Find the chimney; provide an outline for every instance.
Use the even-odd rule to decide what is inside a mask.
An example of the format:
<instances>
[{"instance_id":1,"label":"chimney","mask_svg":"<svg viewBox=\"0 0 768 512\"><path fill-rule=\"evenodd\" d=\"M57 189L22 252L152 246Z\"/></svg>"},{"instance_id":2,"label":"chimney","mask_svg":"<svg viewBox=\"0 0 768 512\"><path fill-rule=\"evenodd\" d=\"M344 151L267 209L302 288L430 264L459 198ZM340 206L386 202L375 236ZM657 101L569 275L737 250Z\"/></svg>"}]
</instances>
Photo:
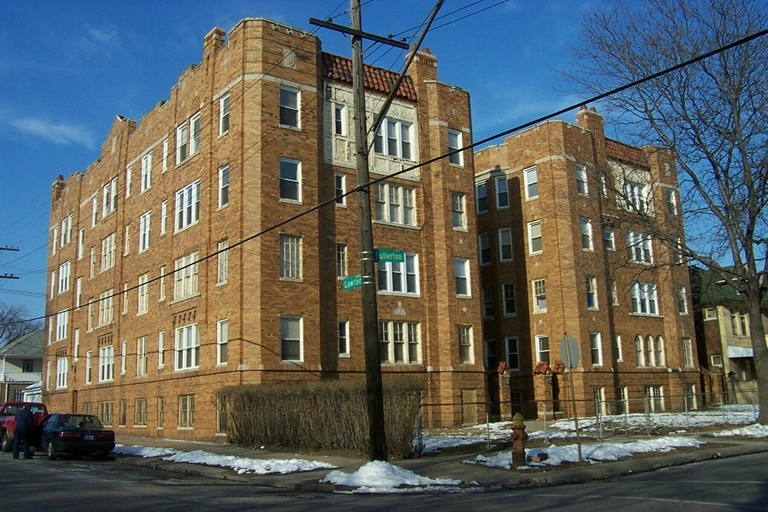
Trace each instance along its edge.
<instances>
[{"instance_id":1,"label":"chimney","mask_svg":"<svg viewBox=\"0 0 768 512\"><path fill-rule=\"evenodd\" d=\"M602 115L599 114L594 107L589 108L585 105L582 105L576 116L578 126L590 132L592 136L595 152L596 162L600 165L605 165L607 162L605 148L605 142L604 121Z\"/></svg>"}]
</instances>

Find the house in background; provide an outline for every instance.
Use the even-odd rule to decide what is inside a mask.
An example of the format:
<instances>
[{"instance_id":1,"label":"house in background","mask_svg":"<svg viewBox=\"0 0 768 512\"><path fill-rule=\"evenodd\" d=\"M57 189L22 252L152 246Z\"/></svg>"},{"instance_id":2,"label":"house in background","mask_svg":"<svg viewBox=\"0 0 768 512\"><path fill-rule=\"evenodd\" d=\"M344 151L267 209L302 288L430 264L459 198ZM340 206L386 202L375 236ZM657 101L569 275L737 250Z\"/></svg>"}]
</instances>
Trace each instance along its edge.
<instances>
[{"instance_id":1,"label":"house in background","mask_svg":"<svg viewBox=\"0 0 768 512\"><path fill-rule=\"evenodd\" d=\"M732 282L728 282L714 272L696 267L690 267L693 292L693 304L696 327L696 339L700 363L702 370L702 384L709 400L716 405L722 400L726 403L750 404L757 403L757 384L751 338L750 319L746 302ZM768 329L768 303L764 301L762 309L762 323Z\"/></svg>"},{"instance_id":2,"label":"house in background","mask_svg":"<svg viewBox=\"0 0 768 512\"><path fill-rule=\"evenodd\" d=\"M24 389L41 381L44 336L43 331L35 331L9 342L0 348L0 369L1 401L19 401L24 399Z\"/></svg>"}]
</instances>

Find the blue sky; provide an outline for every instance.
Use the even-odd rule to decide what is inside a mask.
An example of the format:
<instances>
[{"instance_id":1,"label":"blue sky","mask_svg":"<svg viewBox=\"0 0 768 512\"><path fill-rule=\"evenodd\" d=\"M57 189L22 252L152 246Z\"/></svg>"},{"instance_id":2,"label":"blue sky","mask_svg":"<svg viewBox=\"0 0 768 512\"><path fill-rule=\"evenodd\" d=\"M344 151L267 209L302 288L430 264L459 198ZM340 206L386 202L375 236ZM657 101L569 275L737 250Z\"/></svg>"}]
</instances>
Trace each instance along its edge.
<instances>
[{"instance_id":1,"label":"blue sky","mask_svg":"<svg viewBox=\"0 0 768 512\"><path fill-rule=\"evenodd\" d=\"M160 100L167 100L179 75L189 64L201 62L203 37L216 25L230 31L242 17L263 17L319 34L323 50L349 57L350 43L342 34L310 25L309 17L324 19L331 15L336 23L349 26L348 0L231 0L220 2L193 0L140 0L24 1L0 0L0 247L18 247L18 252L0 251L0 274L16 274L19 280L0 279L0 303L24 305L31 316L44 315L50 192L55 177L82 171L95 160L116 115L138 120ZM555 70L567 69L571 64L566 45L577 40L583 10L599 5L589 1L447 0L425 43L438 58L438 79L466 89L471 93L474 136L476 141L577 102L579 98L562 93L566 88ZM404 37L415 35L434 4L428 0L363 0L363 30L381 35L398 34ZM405 56L398 51L366 46L366 63L399 71ZM563 118L574 122L575 111Z\"/></svg>"}]
</instances>

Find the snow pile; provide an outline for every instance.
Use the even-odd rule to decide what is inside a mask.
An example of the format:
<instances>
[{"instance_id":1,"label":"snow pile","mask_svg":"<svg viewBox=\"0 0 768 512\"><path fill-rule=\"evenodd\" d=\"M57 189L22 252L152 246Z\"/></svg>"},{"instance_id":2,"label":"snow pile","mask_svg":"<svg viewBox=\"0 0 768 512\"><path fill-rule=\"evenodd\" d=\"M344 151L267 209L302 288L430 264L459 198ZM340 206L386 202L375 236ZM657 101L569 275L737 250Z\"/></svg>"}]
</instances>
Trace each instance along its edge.
<instances>
[{"instance_id":1,"label":"snow pile","mask_svg":"<svg viewBox=\"0 0 768 512\"><path fill-rule=\"evenodd\" d=\"M393 465L383 461L370 461L353 473L345 473L341 471L333 471L320 481L356 488L353 492L359 493L406 492L422 491L428 488L435 490L444 490L449 487L461 485L461 480L449 479L434 479L417 475L411 471Z\"/></svg>"},{"instance_id":2,"label":"snow pile","mask_svg":"<svg viewBox=\"0 0 768 512\"><path fill-rule=\"evenodd\" d=\"M738 436L762 438L768 437L768 427L760 424L755 424L736 429L727 430L712 434L716 437L734 436Z\"/></svg>"},{"instance_id":3,"label":"snow pile","mask_svg":"<svg viewBox=\"0 0 768 512\"><path fill-rule=\"evenodd\" d=\"M148 458L172 455L178 453L177 450L170 448L166 448L146 447L134 445L135 446L126 446L117 444L113 450L112 453L119 455L135 456L139 457Z\"/></svg>"}]
</instances>

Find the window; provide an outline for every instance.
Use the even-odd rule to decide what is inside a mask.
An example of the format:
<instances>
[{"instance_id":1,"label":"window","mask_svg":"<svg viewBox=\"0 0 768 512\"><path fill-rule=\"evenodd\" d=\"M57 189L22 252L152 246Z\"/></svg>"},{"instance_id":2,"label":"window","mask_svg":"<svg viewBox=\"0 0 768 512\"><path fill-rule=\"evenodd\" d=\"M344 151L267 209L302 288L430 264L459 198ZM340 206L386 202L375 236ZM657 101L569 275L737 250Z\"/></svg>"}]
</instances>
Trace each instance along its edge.
<instances>
[{"instance_id":1,"label":"window","mask_svg":"<svg viewBox=\"0 0 768 512\"><path fill-rule=\"evenodd\" d=\"M85 359L86 359L84 380L86 385L92 383L92 351L87 351Z\"/></svg>"},{"instance_id":2,"label":"window","mask_svg":"<svg viewBox=\"0 0 768 512\"><path fill-rule=\"evenodd\" d=\"M488 211L487 186L487 182L483 182L475 184L476 194L476 199L477 213L484 213Z\"/></svg>"},{"instance_id":3,"label":"window","mask_svg":"<svg viewBox=\"0 0 768 512\"><path fill-rule=\"evenodd\" d=\"M115 263L116 239L116 233L113 233L102 240L101 265L101 273L113 267Z\"/></svg>"},{"instance_id":4,"label":"window","mask_svg":"<svg viewBox=\"0 0 768 512\"><path fill-rule=\"evenodd\" d=\"M175 231L178 232L198 222L199 218L199 200L200 180L198 180L176 192L175 201L175 208L176 216Z\"/></svg>"},{"instance_id":5,"label":"window","mask_svg":"<svg viewBox=\"0 0 768 512\"><path fill-rule=\"evenodd\" d=\"M108 345L99 348L99 382L113 381L114 376L114 349L112 345Z\"/></svg>"},{"instance_id":6,"label":"window","mask_svg":"<svg viewBox=\"0 0 768 512\"><path fill-rule=\"evenodd\" d=\"M538 184L537 169L535 167L524 170L524 179L525 187L526 199L530 199L538 197Z\"/></svg>"},{"instance_id":7,"label":"window","mask_svg":"<svg viewBox=\"0 0 768 512\"><path fill-rule=\"evenodd\" d=\"M494 304L494 297L493 288L483 288L482 291L483 302L482 303L482 309L483 317L488 318L493 317L495 313Z\"/></svg>"},{"instance_id":8,"label":"window","mask_svg":"<svg viewBox=\"0 0 768 512\"><path fill-rule=\"evenodd\" d=\"M229 166L225 165L218 169L218 207L221 208L227 206L229 202Z\"/></svg>"},{"instance_id":9,"label":"window","mask_svg":"<svg viewBox=\"0 0 768 512\"><path fill-rule=\"evenodd\" d=\"M139 253L143 252L149 249L150 245L150 232L151 210L141 215L140 219L139 228Z\"/></svg>"},{"instance_id":10,"label":"window","mask_svg":"<svg viewBox=\"0 0 768 512\"><path fill-rule=\"evenodd\" d=\"M200 140L201 136L201 117L199 113L193 116L190 120L191 135L189 157L199 152L201 144Z\"/></svg>"},{"instance_id":11,"label":"window","mask_svg":"<svg viewBox=\"0 0 768 512\"><path fill-rule=\"evenodd\" d=\"M339 355L348 357L350 353L349 340L349 321L345 320L339 320L337 326L338 324L338 337Z\"/></svg>"},{"instance_id":12,"label":"window","mask_svg":"<svg viewBox=\"0 0 768 512\"><path fill-rule=\"evenodd\" d=\"M130 246L130 234L131 232L130 227L130 223L125 226L124 250L123 256L127 256L129 254Z\"/></svg>"},{"instance_id":13,"label":"window","mask_svg":"<svg viewBox=\"0 0 768 512\"><path fill-rule=\"evenodd\" d=\"M682 348L684 367L693 367L693 357L692 342L690 338L682 338Z\"/></svg>"},{"instance_id":14,"label":"window","mask_svg":"<svg viewBox=\"0 0 768 512\"><path fill-rule=\"evenodd\" d=\"M74 329L73 352L73 361L78 361L80 352L80 328ZM32 372L32 366L27 367L26 365L27 361L32 364L31 360L24 360L24 367L23 372Z\"/></svg>"},{"instance_id":15,"label":"window","mask_svg":"<svg viewBox=\"0 0 768 512\"><path fill-rule=\"evenodd\" d=\"M301 237L299 236L280 234L280 278L288 280L302 280L302 272Z\"/></svg>"},{"instance_id":16,"label":"window","mask_svg":"<svg viewBox=\"0 0 768 512\"><path fill-rule=\"evenodd\" d=\"M655 315L659 314L658 308L657 289L656 285L648 283L633 282L631 286L632 310L635 314Z\"/></svg>"},{"instance_id":17,"label":"window","mask_svg":"<svg viewBox=\"0 0 768 512\"><path fill-rule=\"evenodd\" d=\"M586 286L587 307L590 309L598 309L597 294L597 282L595 277L591 276L586 276L585 280Z\"/></svg>"},{"instance_id":18,"label":"window","mask_svg":"<svg viewBox=\"0 0 768 512\"><path fill-rule=\"evenodd\" d=\"M193 428L194 426L195 398L193 394L179 395L179 411L178 428Z\"/></svg>"},{"instance_id":19,"label":"window","mask_svg":"<svg viewBox=\"0 0 768 512\"><path fill-rule=\"evenodd\" d=\"M102 218L104 218L116 211L117 205L117 177L115 177L102 188Z\"/></svg>"},{"instance_id":20,"label":"window","mask_svg":"<svg viewBox=\"0 0 768 512\"><path fill-rule=\"evenodd\" d=\"M335 173L335 192L336 204L342 206L346 205L346 196L344 195L346 192L346 175L342 173Z\"/></svg>"},{"instance_id":21,"label":"window","mask_svg":"<svg viewBox=\"0 0 768 512\"><path fill-rule=\"evenodd\" d=\"M581 245L583 250L593 250L592 225L591 220L584 218L580 218Z\"/></svg>"},{"instance_id":22,"label":"window","mask_svg":"<svg viewBox=\"0 0 768 512\"><path fill-rule=\"evenodd\" d=\"M496 203L497 209L504 209L509 207L509 201L508 182L506 176L495 177Z\"/></svg>"},{"instance_id":23,"label":"window","mask_svg":"<svg viewBox=\"0 0 768 512\"><path fill-rule=\"evenodd\" d=\"M471 296L469 264L469 260L464 258L455 258L455 274L456 290L457 296L463 297L467 297Z\"/></svg>"},{"instance_id":24,"label":"window","mask_svg":"<svg viewBox=\"0 0 768 512\"><path fill-rule=\"evenodd\" d=\"M676 193L675 189L669 189L669 188L665 190L665 194L667 206L667 210L670 215L676 216L678 213Z\"/></svg>"},{"instance_id":25,"label":"window","mask_svg":"<svg viewBox=\"0 0 768 512\"><path fill-rule=\"evenodd\" d=\"M296 128L300 128L300 111L299 107L300 103L300 94L298 90L286 87L280 87L279 98L279 106L280 110L279 115L279 122L281 126Z\"/></svg>"},{"instance_id":26,"label":"window","mask_svg":"<svg viewBox=\"0 0 768 512\"><path fill-rule=\"evenodd\" d=\"M448 130L448 152L453 154L449 154L449 163L454 165L463 166L463 154L457 151L463 147L462 137L462 133L454 130Z\"/></svg>"},{"instance_id":27,"label":"window","mask_svg":"<svg viewBox=\"0 0 768 512\"><path fill-rule=\"evenodd\" d=\"M420 336L418 323L387 321L381 321L379 324L379 344L380 358L382 363L386 363L395 364L400 363L411 364L420 362L419 347Z\"/></svg>"},{"instance_id":28,"label":"window","mask_svg":"<svg viewBox=\"0 0 768 512\"><path fill-rule=\"evenodd\" d=\"M603 230L603 240L605 249L611 251L616 251L615 240L615 233L611 230Z\"/></svg>"},{"instance_id":29,"label":"window","mask_svg":"<svg viewBox=\"0 0 768 512\"><path fill-rule=\"evenodd\" d=\"M678 311L680 315L687 315L688 313L687 294L687 290L685 286L682 285L677 287Z\"/></svg>"},{"instance_id":30,"label":"window","mask_svg":"<svg viewBox=\"0 0 768 512\"><path fill-rule=\"evenodd\" d=\"M636 364L639 367L645 366L645 359L643 345L643 339L641 335L636 335L634 343L635 345Z\"/></svg>"},{"instance_id":31,"label":"window","mask_svg":"<svg viewBox=\"0 0 768 512\"><path fill-rule=\"evenodd\" d=\"M138 277L138 300L137 315L141 315L147 313L149 309L149 274L146 273Z\"/></svg>"},{"instance_id":32,"label":"window","mask_svg":"<svg viewBox=\"0 0 768 512\"><path fill-rule=\"evenodd\" d=\"M167 164L169 151L169 141L167 138L163 140L162 153L162 172L164 173L166 172L168 168Z\"/></svg>"},{"instance_id":33,"label":"window","mask_svg":"<svg viewBox=\"0 0 768 512\"><path fill-rule=\"evenodd\" d=\"M58 389L67 387L68 361L66 357L62 357L57 359L56 364L56 388Z\"/></svg>"},{"instance_id":34,"label":"window","mask_svg":"<svg viewBox=\"0 0 768 512\"><path fill-rule=\"evenodd\" d=\"M512 238L512 233L511 228L502 228L498 230L499 248L499 258L501 262L505 262L512 261L513 257Z\"/></svg>"},{"instance_id":35,"label":"window","mask_svg":"<svg viewBox=\"0 0 768 512\"><path fill-rule=\"evenodd\" d=\"M82 259L84 255L85 247L85 229L83 228L79 230L78 236L77 259L78 261Z\"/></svg>"},{"instance_id":36,"label":"window","mask_svg":"<svg viewBox=\"0 0 768 512\"><path fill-rule=\"evenodd\" d=\"M98 403L98 416L100 421L105 425L112 425L113 421L113 401L102 401Z\"/></svg>"},{"instance_id":37,"label":"window","mask_svg":"<svg viewBox=\"0 0 768 512\"><path fill-rule=\"evenodd\" d=\"M473 344L472 335L472 326L460 325L458 329L459 351L459 364L469 364L473 363L473 352L472 348Z\"/></svg>"},{"instance_id":38,"label":"window","mask_svg":"<svg viewBox=\"0 0 768 512\"><path fill-rule=\"evenodd\" d=\"M577 193L580 195L588 195L588 188L586 166L577 164L576 167L576 177Z\"/></svg>"},{"instance_id":39,"label":"window","mask_svg":"<svg viewBox=\"0 0 768 512\"><path fill-rule=\"evenodd\" d=\"M50 287L50 294L49 299L53 299L55 295L56 285L56 271L51 272Z\"/></svg>"},{"instance_id":40,"label":"window","mask_svg":"<svg viewBox=\"0 0 768 512\"><path fill-rule=\"evenodd\" d=\"M157 399L157 428L162 430L164 423L164 397L160 395Z\"/></svg>"},{"instance_id":41,"label":"window","mask_svg":"<svg viewBox=\"0 0 768 512\"><path fill-rule=\"evenodd\" d=\"M76 281L75 302L75 307L78 308L81 306L82 292L82 277L78 277Z\"/></svg>"},{"instance_id":42,"label":"window","mask_svg":"<svg viewBox=\"0 0 768 512\"><path fill-rule=\"evenodd\" d=\"M484 340L485 367L487 371L492 371L497 368L498 364L498 357L496 345L496 341L492 339Z\"/></svg>"},{"instance_id":43,"label":"window","mask_svg":"<svg viewBox=\"0 0 768 512\"><path fill-rule=\"evenodd\" d=\"M534 312L538 313L547 311L545 283L545 279L538 279L532 281L532 285L534 301Z\"/></svg>"},{"instance_id":44,"label":"window","mask_svg":"<svg viewBox=\"0 0 768 512\"><path fill-rule=\"evenodd\" d=\"M103 326L112 324L114 316L114 293L113 289L110 289L100 294L98 306L98 326Z\"/></svg>"},{"instance_id":45,"label":"window","mask_svg":"<svg viewBox=\"0 0 768 512\"><path fill-rule=\"evenodd\" d=\"M281 316L280 323L281 355L281 361L302 361L303 357L303 326L302 317L285 316Z\"/></svg>"},{"instance_id":46,"label":"window","mask_svg":"<svg viewBox=\"0 0 768 512\"><path fill-rule=\"evenodd\" d=\"M124 375L126 374L127 365L127 361L128 343L124 341L122 342L121 359L121 374Z\"/></svg>"},{"instance_id":47,"label":"window","mask_svg":"<svg viewBox=\"0 0 768 512\"><path fill-rule=\"evenodd\" d=\"M645 398L651 412L661 412L665 410L664 403L662 386L645 386L644 393Z\"/></svg>"},{"instance_id":48,"label":"window","mask_svg":"<svg viewBox=\"0 0 768 512\"><path fill-rule=\"evenodd\" d=\"M92 209L91 228L92 228L96 227L98 220L98 197L97 195L92 198ZM55 248L55 243L54 246Z\"/></svg>"},{"instance_id":49,"label":"window","mask_svg":"<svg viewBox=\"0 0 768 512\"><path fill-rule=\"evenodd\" d=\"M537 335L535 338L537 354L537 362L545 362L550 363L549 335Z\"/></svg>"},{"instance_id":50,"label":"window","mask_svg":"<svg viewBox=\"0 0 768 512\"><path fill-rule=\"evenodd\" d=\"M147 153L142 157L141 164L141 180L140 189L142 193L151 188L152 155L151 153Z\"/></svg>"},{"instance_id":51,"label":"window","mask_svg":"<svg viewBox=\"0 0 768 512\"><path fill-rule=\"evenodd\" d=\"M383 155L410 160L412 159L411 143L411 124L403 121L386 118L382 123L375 135L374 140L374 153Z\"/></svg>"},{"instance_id":52,"label":"window","mask_svg":"<svg viewBox=\"0 0 768 512\"><path fill-rule=\"evenodd\" d=\"M143 398L141 399L136 399L134 408L135 410L135 415L134 422L135 426L147 426L147 400Z\"/></svg>"},{"instance_id":53,"label":"window","mask_svg":"<svg viewBox=\"0 0 768 512\"><path fill-rule=\"evenodd\" d=\"M147 362L148 352L147 339L145 335L144 337L138 338L137 343L137 351L136 374L138 376L147 376Z\"/></svg>"},{"instance_id":54,"label":"window","mask_svg":"<svg viewBox=\"0 0 768 512\"><path fill-rule=\"evenodd\" d=\"M228 361L228 319L217 320L217 365L225 365Z\"/></svg>"},{"instance_id":55,"label":"window","mask_svg":"<svg viewBox=\"0 0 768 512\"><path fill-rule=\"evenodd\" d=\"M62 293L68 291L70 287L70 262L68 261L60 265L59 268L58 293Z\"/></svg>"},{"instance_id":56,"label":"window","mask_svg":"<svg viewBox=\"0 0 768 512\"><path fill-rule=\"evenodd\" d=\"M176 128L176 163L177 165L185 161L189 155L189 131L186 121Z\"/></svg>"},{"instance_id":57,"label":"window","mask_svg":"<svg viewBox=\"0 0 768 512\"><path fill-rule=\"evenodd\" d=\"M182 300L194 296L198 294L198 253L194 252L175 260L174 285L174 300Z\"/></svg>"},{"instance_id":58,"label":"window","mask_svg":"<svg viewBox=\"0 0 768 512\"><path fill-rule=\"evenodd\" d=\"M515 288L513 283L502 283L503 303L503 312L505 316L514 315L516 314L515 292Z\"/></svg>"},{"instance_id":59,"label":"window","mask_svg":"<svg viewBox=\"0 0 768 512\"><path fill-rule=\"evenodd\" d=\"M716 308L705 308L704 311L704 320L712 320L717 319L717 312Z\"/></svg>"},{"instance_id":60,"label":"window","mask_svg":"<svg viewBox=\"0 0 768 512\"><path fill-rule=\"evenodd\" d=\"M591 362L593 366L599 366L603 365L602 352L601 333L597 332L591 332L589 335L590 342L591 356Z\"/></svg>"},{"instance_id":61,"label":"window","mask_svg":"<svg viewBox=\"0 0 768 512\"><path fill-rule=\"evenodd\" d=\"M465 194L458 192L452 192L452 227L458 229L466 229L467 225L466 220L466 213Z\"/></svg>"},{"instance_id":62,"label":"window","mask_svg":"<svg viewBox=\"0 0 768 512\"><path fill-rule=\"evenodd\" d=\"M618 362L623 362L623 357L622 346L621 335L617 334L614 338L615 348L617 359Z\"/></svg>"},{"instance_id":63,"label":"window","mask_svg":"<svg viewBox=\"0 0 768 512\"><path fill-rule=\"evenodd\" d=\"M56 326L56 340L59 341L63 340L67 338L68 330L68 324L69 310L64 310L57 313Z\"/></svg>"},{"instance_id":64,"label":"window","mask_svg":"<svg viewBox=\"0 0 768 512\"><path fill-rule=\"evenodd\" d=\"M410 226L416 226L415 203L415 192L412 188L384 183L376 183L375 216L377 221Z\"/></svg>"},{"instance_id":65,"label":"window","mask_svg":"<svg viewBox=\"0 0 768 512\"><path fill-rule=\"evenodd\" d=\"M528 224L528 229L529 251L530 254L537 254L541 253L543 249L542 244L542 238L541 221L537 220Z\"/></svg>"},{"instance_id":66,"label":"window","mask_svg":"<svg viewBox=\"0 0 768 512\"><path fill-rule=\"evenodd\" d=\"M159 301L161 302L165 300L166 296L166 280L165 282L166 274L166 266L162 265L159 269Z\"/></svg>"},{"instance_id":67,"label":"window","mask_svg":"<svg viewBox=\"0 0 768 512\"><path fill-rule=\"evenodd\" d=\"M491 238L489 233L482 233L478 236L479 256L479 263L482 265L486 265L490 264L492 260L491 255Z\"/></svg>"},{"instance_id":68,"label":"window","mask_svg":"<svg viewBox=\"0 0 768 512\"><path fill-rule=\"evenodd\" d=\"M663 367L666 366L665 353L664 341L661 336L657 336L654 342L655 361L657 366Z\"/></svg>"},{"instance_id":69,"label":"window","mask_svg":"<svg viewBox=\"0 0 768 512\"><path fill-rule=\"evenodd\" d=\"M225 284L228 279L228 239L225 239L218 242L217 247L218 256L217 265L217 284Z\"/></svg>"},{"instance_id":70,"label":"window","mask_svg":"<svg viewBox=\"0 0 768 512\"><path fill-rule=\"evenodd\" d=\"M51 243L52 254L55 255L58 244L59 236L59 226L54 226L53 231Z\"/></svg>"},{"instance_id":71,"label":"window","mask_svg":"<svg viewBox=\"0 0 768 512\"><path fill-rule=\"evenodd\" d=\"M519 341L517 337L505 337L506 361L507 366L510 371L520 371L520 358Z\"/></svg>"},{"instance_id":72,"label":"window","mask_svg":"<svg viewBox=\"0 0 768 512\"><path fill-rule=\"evenodd\" d=\"M615 280L612 280L611 285L611 295L612 305L614 306L619 306L617 285Z\"/></svg>"},{"instance_id":73,"label":"window","mask_svg":"<svg viewBox=\"0 0 768 512\"><path fill-rule=\"evenodd\" d=\"M165 354L164 350L165 346L165 332L161 330L158 334L158 368L163 368L165 363Z\"/></svg>"},{"instance_id":74,"label":"window","mask_svg":"<svg viewBox=\"0 0 768 512\"><path fill-rule=\"evenodd\" d=\"M417 295L419 294L419 284L418 255L413 253L404 253L405 262L393 262L389 261L377 263L378 280L378 291L391 293Z\"/></svg>"},{"instance_id":75,"label":"window","mask_svg":"<svg viewBox=\"0 0 768 512\"><path fill-rule=\"evenodd\" d=\"M230 95L231 94L227 93L219 99L219 135L223 135L229 131L230 115Z\"/></svg>"},{"instance_id":76,"label":"window","mask_svg":"<svg viewBox=\"0 0 768 512\"><path fill-rule=\"evenodd\" d=\"M345 136L347 133L346 108L343 104L334 104L334 132L336 135Z\"/></svg>"},{"instance_id":77,"label":"window","mask_svg":"<svg viewBox=\"0 0 768 512\"><path fill-rule=\"evenodd\" d=\"M175 371L184 370L199 368L199 332L197 324L189 324L175 329Z\"/></svg>"},{"instance_id":78,"label":"window","mask_svg":"<svg viewBox=\"0 0 768 512\"><path fill-rule=\"evenodd\" d=\"M671 237L670 240L672 247L673 258L673 262L678 265L683 263L682 245L679 237Z\"/></svg>"},{"instance_id":79,"label":"window","mask_svg":"<svg viewBox=\"0 0 768 512\"><path fill-rule=\"evenodd\" d=\"M341 278L349 276L348 275L347 245L342 243L336 243L336 249L337 277Z\"/></svg>"},{"instance_id":80,"label":"window","mask_svg":"<svg viewBox=\"0 0 768 512\"><path fill-rule=\"evenodd\" d=\"M633 231L628 231L627 236L628 256L630 261L634 262L652 264L653 262L652 244L650 235Z\"/></svg>"},{"instance_id":81,"label":"window","mask_svg":"<svg viewBox=\"0 0 768 512\"><path fill-rule=\"evenodd\" d=\"M653 337L649 335L646 339L645 346L644 344L645 352L645 360L646 366L655 366L656 364L654 356L655 356L654 347L654 342Z\"/></svg>"},{"instance_id":82,"label":"window","mask_svg":"<svg viewBox=\"0 0 768 512\"><path fill-rule=\"evenodd\" d=\"M598 176L599 185L600 189L600 196L604 198L607 197L607 182L605 173L600 172Z\"/></svg>"},{"instance_id":83,"label":"window","mask_svg":"<svg viewBox=\"0 0 768 512\"><path fill-rule=\"evenodd\" d=\"M122 310L122 314L124 315L128 313L128 301L129 293L128 291L129 285L126 281L123 285L123 291L121 295L123 307Z\"/></svg>"},{"instance_id":84,"label":"window","mask_svg":"<svg viewBox=\"0 0 768 512\"><path fill-rule=\"evenodd\" d=\"M161 219L160 234L165 235L167 231L167 200L163 200L161 204Z\"/></svg>"},{"instance_id":85,"label":"window","mask_svg":"<svg viewBox=\"0 0 768 512\"><path fill-rule=\"evenodd\" d=\"M280 158L280 186L279 184L280 199L286 201L301 202L301 165L299 161Z\"/></svg>"},{"instance_id":86,"label":"window","mask_svg":"<svg viewBox=\"0 0 768 512\"><path fill-rule=\"evenodd\" d=\"M650 213L650 205L648 200L649 192L649 188L639 183L630 181L626 181L624 185L626 208L631 211L635 211L641 213Z\"/></svg>"},{"instance_id":87,"label":"window","mask_svg":"<svg viewBox=\"0 0 768 512\"><path fill-rule=\"evenodd\" d=\"M61 235L60 244L62 248L70 243L72 239L73 223L73 214L70 214L62 220L61 225Z\"/></svg>"}]
</instances>

